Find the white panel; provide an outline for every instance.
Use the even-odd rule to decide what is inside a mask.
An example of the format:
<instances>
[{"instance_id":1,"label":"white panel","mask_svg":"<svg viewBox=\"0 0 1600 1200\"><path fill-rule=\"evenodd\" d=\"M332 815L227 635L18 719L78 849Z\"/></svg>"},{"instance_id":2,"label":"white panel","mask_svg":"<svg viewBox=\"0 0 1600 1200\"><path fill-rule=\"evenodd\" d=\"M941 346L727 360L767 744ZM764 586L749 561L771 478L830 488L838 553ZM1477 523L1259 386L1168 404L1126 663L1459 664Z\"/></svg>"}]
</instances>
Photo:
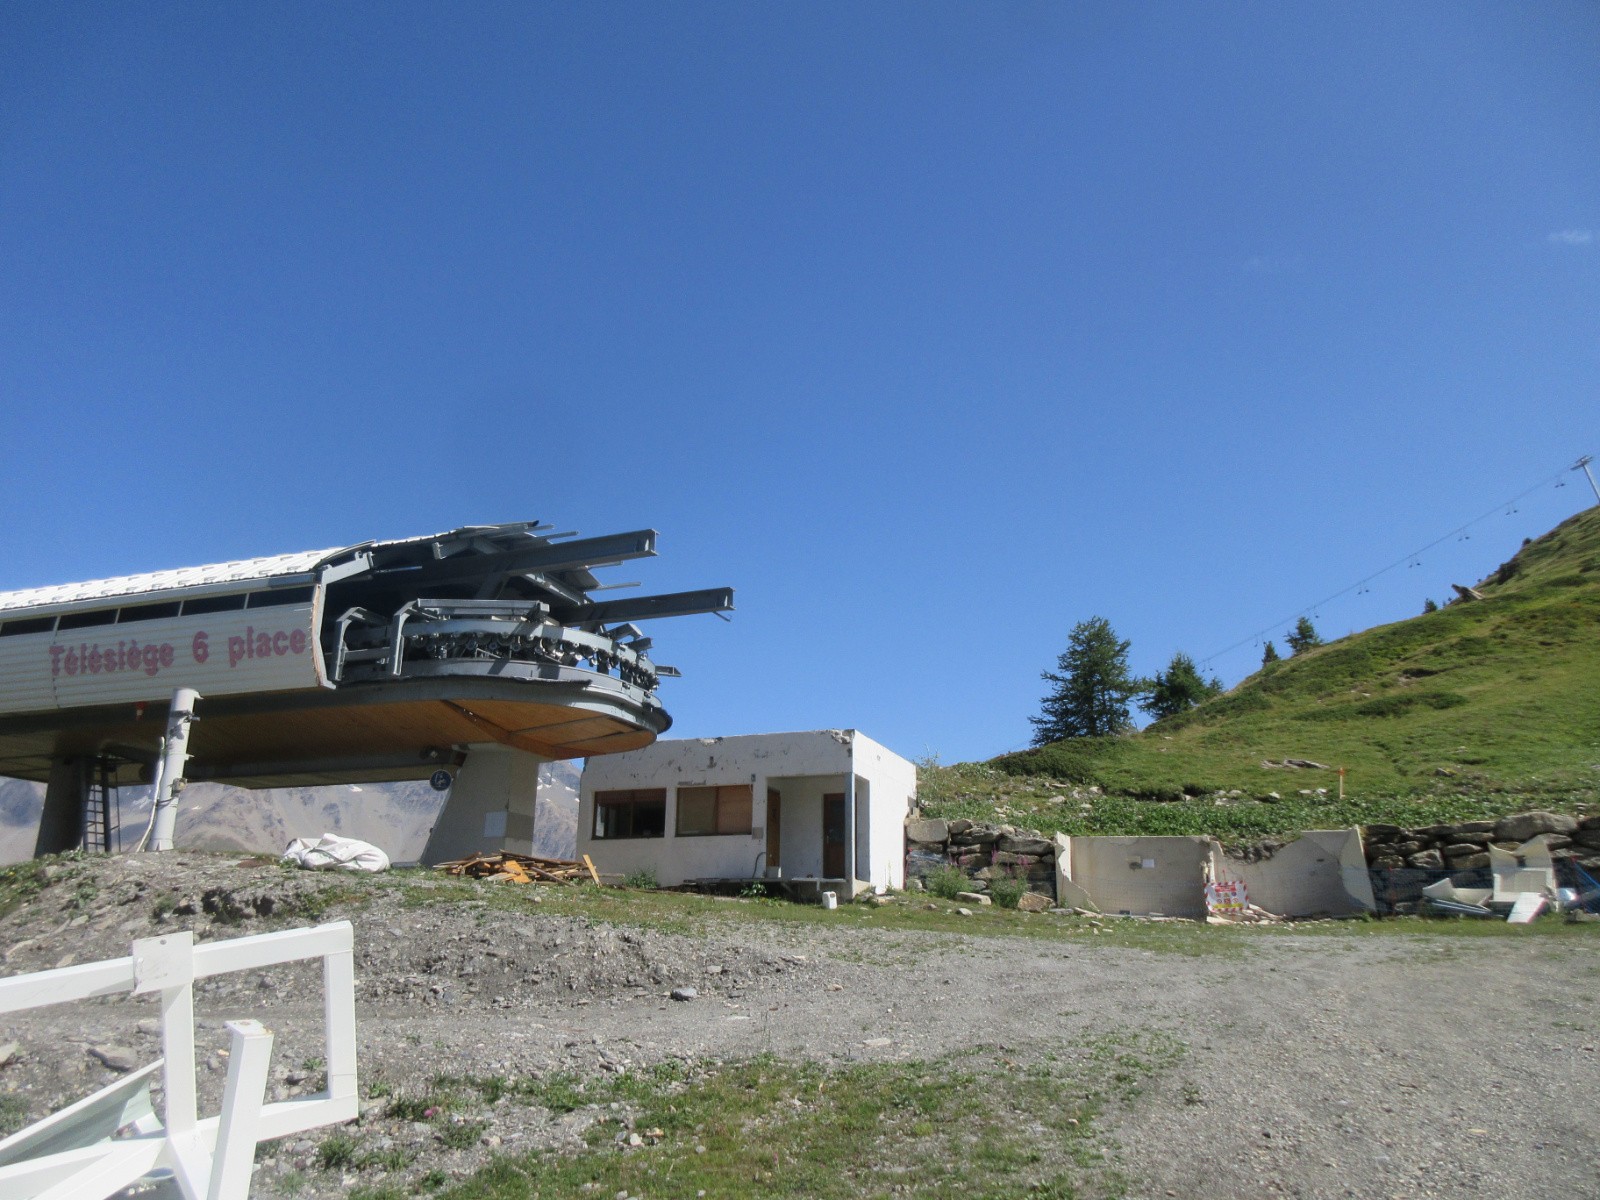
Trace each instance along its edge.
<instances>
[{"instance_id":1,"label":"white panel","mask_svg":"<svg viewBox=\"0 0 1600 1200\"><path fill-rule=\"evenodd\" d=\"M46 634L0 638L0 712L38 711L42 709L167 700L180 685L195 688L203 697L317 687L320 653L314 638L311 604L306 604L133 622Z\"/></svg>"},{"instance_id":2,"label":"white panel","mask_svg":"<svg viewBox=\"0 0 1600 1200\"><path fill-rule=\"evenodd\" d=\"M54 643L55 634L48 632L0 638L0 713L48 711L56 706L49 668L49 647Z\"/></svg>"}]
</instances>

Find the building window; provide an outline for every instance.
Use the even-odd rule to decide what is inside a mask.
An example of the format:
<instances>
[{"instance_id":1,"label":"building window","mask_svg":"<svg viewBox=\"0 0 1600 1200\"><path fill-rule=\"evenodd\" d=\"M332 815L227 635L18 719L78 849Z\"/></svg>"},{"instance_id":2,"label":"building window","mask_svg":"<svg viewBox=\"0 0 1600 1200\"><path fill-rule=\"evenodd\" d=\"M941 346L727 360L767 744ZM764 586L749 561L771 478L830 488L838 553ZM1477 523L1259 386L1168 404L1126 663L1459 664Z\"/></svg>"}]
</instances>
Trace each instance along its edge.
<instances>
[{"instance_id":1,"label":"building window","mask_svg":"<svg viewBox=\"0 0 1600 1200\"><path fill-rule=\"evenodd\" d=\"M750 834L752 826L752 787L747 784L737 785L681 787L677 789L677 811L676 832L678 836Z\"/></svg>"},{"instance_id":2,"label":"building window","mask_svg":"<svg viewBox=\"0 0 1600 1200\"><path fill-rule=\"evenodd\" d=\"M662 838L665 834L666 789L633 789L597 792L594 798L594 819L593 838L598 839Z\"/></svg>"}]
</instances>

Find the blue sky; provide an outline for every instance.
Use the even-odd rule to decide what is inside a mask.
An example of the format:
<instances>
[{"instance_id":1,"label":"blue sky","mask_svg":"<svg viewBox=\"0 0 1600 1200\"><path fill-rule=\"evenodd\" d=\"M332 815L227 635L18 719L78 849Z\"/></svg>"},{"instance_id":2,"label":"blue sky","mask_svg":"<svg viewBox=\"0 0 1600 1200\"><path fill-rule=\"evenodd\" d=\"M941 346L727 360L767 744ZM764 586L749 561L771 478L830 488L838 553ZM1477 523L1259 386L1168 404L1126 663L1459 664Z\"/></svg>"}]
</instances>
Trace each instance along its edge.
<instances>
[{"instance_id":1,"label":"blue sky","mask_svg":"<svg viewBox=\"0 0 1600 1200\"><path fill-rule=\"evenodd\" d=\"M661 558L608 572L654 591L731 584L739 613L660 623L659 657L685 670L665 694L682 736L853 725L909 755L980 758L1026 743L1041 681L1078 620L1106 616L1150 672L1180 649L1210 664L1231 685L1260 661L1253 635L1309 610L1329 637L1413 614L1594 499L1569 463L1600 444L1600 11L1594 3L1317 4L9 5L0 10L0 404L5 414L0 590L535 517L592 535L646 526L661 530ZM1310 606L1484 513L1466 532L1329 603Z\"/></svg>"}]
</instances>

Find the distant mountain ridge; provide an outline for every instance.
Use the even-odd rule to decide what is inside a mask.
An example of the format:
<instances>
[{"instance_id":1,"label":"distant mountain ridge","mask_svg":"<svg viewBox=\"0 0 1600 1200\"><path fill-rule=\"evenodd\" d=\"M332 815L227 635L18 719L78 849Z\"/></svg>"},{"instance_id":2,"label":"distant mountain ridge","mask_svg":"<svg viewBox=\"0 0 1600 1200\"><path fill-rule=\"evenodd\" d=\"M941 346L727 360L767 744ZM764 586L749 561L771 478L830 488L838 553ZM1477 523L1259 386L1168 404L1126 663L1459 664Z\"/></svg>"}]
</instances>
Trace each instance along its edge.
<instances>
[{"instance_id":1,"label":"distant mountain ridge","mask_svg":"<svg viewBox=\"0 0 1600 1200\"><path fill-rule=\"evenodd\" d=\"M279 854L292 838L334 833L379 845L396 862L417 860L447 795L433 790L427 782L413 782L251 790L210 783L195 783L181 793L175 840L179 847ZM569 859L575 854L579 766L562 760L541 767L534 842L536 854ZM0 779L0 862L22 861L32 855L42 803L44 785L12 779ZM151 814L148 789L124 789L120 813L123 849L130 849L140 838Z\"/></svg>"}]
</instances>

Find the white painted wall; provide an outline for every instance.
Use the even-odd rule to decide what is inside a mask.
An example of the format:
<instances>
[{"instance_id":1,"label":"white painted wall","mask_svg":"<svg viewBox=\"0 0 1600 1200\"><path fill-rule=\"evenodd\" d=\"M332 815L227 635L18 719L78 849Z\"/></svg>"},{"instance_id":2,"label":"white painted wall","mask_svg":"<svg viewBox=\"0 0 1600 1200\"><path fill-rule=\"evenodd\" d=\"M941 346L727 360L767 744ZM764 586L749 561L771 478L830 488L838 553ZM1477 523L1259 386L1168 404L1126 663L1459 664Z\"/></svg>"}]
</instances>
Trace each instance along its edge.
<instances>
[{"instance_id":1,"label":"white painted wall","mask_svg":"<svg viewBox=\"0 0 1600 1200\"><path fill-rule=\"evenodd\" d=\"M1205 914L1205 870L1212 844L1210 838L1174 836L1134 837L1071 837L1069 855L1057 854L1058 897L1073 896L1081 888L1103 912L1204 918Z\"/></svg>"},{"instance_id":2,"label":"white painted wall","mask_svg":"<svg viewBox=\"0 0 1600 1200\"><path fill-rule=\"evenodd\" d=\"M1250 902L1272 913L1289 916L1342 915L1375 908L1359 831L1349 829L1306 832L1268 858L1252 864L1224 856L1217 842L1204 837L1057 837L1057 896L1063 904L1090 904L1104 911L1203 918L1206 912L1205 887L1207 866L1217 880L1243 880Z\"/></svg>"},{"instance_id":3,"label":"white painted wall","mask_svg":"<svg viewBox=\"0 0 1600 1200\"><path fill-rule=\"evenodd\" d=\"M585 766L580 791L578 854L589 854L602 874L619 876L648 868L665 887L700 878L747 878L764 874L766 792L770 784L782 793L780 866L788 879L822 874L822 795L847 791L852 774L866 781L867 800L855 817L857 886L903 886L903 823L915 794L915 768L911 763L855 731L826 730L707 739L667 739L640 750L590 759ZM752 787L753 809L751 834L682 838L675 836L677 787L747 783ZM663 788L667 791L666 835L660 839L594 839L594 793L634 788Z\"/></svg>"},{"instance_id":4,"label":"white painted wall","mask_svg":"<svg viewBox=\"0 0 1600 1200\"><path fill-rule=\"evenodd\" d=\"M1359 831L1353 828L1341 830L1311 830L1276 851L1271 857L1250 863L1227 857L1215 846L1211 855L1214 878L1243 880L1250 903L1281 916L1345 915L1374 910L1376 906Z\"/></svg>"},{"instance_id":5,"label":"white painted wall","mask_svg":"<svg viewBox=\"0 0 1600 1200\"><path fill-rule=\"evenodd\" d=\"M896 889L904 888L905 835L904 823L914 805L917 785L915 765L862 734L855 735L855 774L869 781L871 792L866 839L857 840L857 874L859 878Z\"/></svg>"}]
</instances>

